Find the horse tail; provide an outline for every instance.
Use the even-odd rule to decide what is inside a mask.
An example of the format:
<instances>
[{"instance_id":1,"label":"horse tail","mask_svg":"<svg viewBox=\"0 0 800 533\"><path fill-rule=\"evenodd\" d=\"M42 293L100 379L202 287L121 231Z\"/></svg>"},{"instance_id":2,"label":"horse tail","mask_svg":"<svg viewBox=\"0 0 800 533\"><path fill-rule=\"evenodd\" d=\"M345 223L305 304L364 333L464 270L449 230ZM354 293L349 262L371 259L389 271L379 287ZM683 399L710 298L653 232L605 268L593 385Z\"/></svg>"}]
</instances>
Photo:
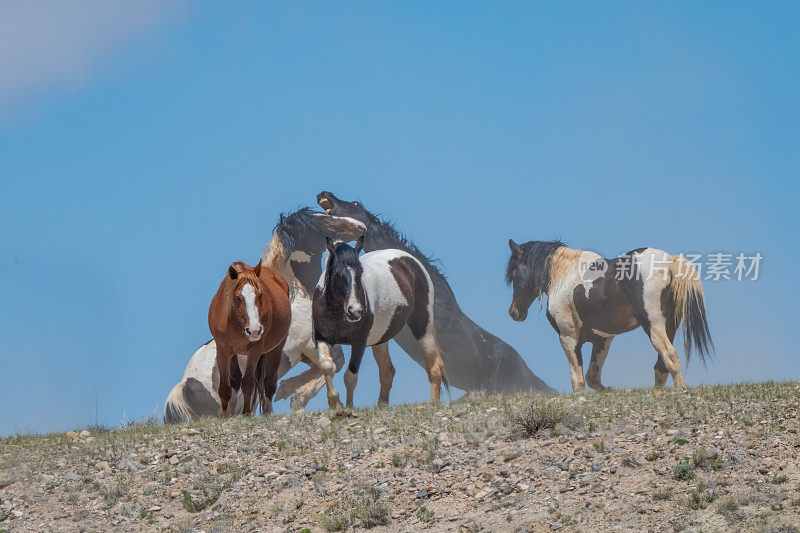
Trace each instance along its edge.
<instances>
[{"instance_id":1,"label":"horse tail","mask_svg":"<svg viewBox=\"0 0 800 533\"><path fill-rule=\"evenodd\" d=\"M674 315L674 325L676 330L682 324L684 347L687 365L690 357L693 346L699 354L704 365L706 364L706 358L713 358L714 348L710 333L706 312L703 289L699 274L690 261L682 255L674 256L669 268L671 277L670 287L675 308Z\"/></svg>"},{"instance_id":2,"label":"horse tail","mask_svg":"<svg viewBox=\"0 0 800 533\"><path fill-rule=\"evenodd\" d=\"M442 383L444 384L446 392L448 396L448 398L452 403L452 396L451 391L449 385L449 381L447 377L446 369L444 365L444 357L441 357L443 353L446 357L445 353L438 344L437 340L437 346L440 353L440 357L442 360L443 367L442 370Z\"/></svg>"},{"instance_id":3,"label":"horse tail","mask_svg":"<svg viewBox=\"0 0 800 533\"><path fill-rule=\"evenodd\" d=\"M186 399L184 392L184 382L182 381L173 387L165 402L163 419L165 424L185 423L190 421L192 417L192 411Z\"/></svg>"}]
</instances>

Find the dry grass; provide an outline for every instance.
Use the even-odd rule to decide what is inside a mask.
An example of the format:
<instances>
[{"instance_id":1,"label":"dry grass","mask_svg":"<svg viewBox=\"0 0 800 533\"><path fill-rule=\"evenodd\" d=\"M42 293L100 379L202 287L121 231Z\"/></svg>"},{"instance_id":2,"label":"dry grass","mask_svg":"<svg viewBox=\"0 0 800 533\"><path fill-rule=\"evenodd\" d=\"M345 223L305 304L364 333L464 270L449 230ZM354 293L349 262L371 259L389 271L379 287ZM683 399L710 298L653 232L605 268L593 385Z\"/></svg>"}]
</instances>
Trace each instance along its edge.
<instances>
[{"instance_id":1,"label":"dry grass","mask_svg":"<svg viewBox=\"0 0 800 533\"><path fill-rule=\"evenodd\" d=\"M380 498L380 493L372 489L362 489L350 494L341 500L329 506L325 511L320 521L320 525L327 531L342 531L354 525L368 529L376 526L389 524L389 510L386 504Z\"/></svg>"},{"instance_id":2,"label":"dry grass","mask_svg":"<svg viewBox=\"0 0 800 533\"><path fill-rule=\"evenodd\" d=\"M560 426L570 429L574 429L583 425L583 419L572 407L553 398L549 399L538 399L512 411L509 415L509 421L512 428L521 435L528 437L536 436L541 430L555 430Z\"/></svg>"}]
</instances>

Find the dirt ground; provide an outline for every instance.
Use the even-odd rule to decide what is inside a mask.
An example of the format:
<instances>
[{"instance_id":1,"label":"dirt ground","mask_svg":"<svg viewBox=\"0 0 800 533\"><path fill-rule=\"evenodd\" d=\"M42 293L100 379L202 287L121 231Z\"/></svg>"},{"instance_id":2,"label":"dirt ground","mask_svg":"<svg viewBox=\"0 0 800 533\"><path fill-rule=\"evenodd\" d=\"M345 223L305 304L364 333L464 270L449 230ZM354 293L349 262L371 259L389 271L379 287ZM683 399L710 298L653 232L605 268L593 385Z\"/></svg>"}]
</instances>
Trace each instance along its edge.
<instances>
[{"instance_id":1,"label":"dirt ground","mask_svg":"<svg viewBox=\"0 0 800 533\"><path fill-rule=\"evenodd\" d=\"M140 425L118 430L89 430L39 436L15 436L0 440L0 531L317 531L373 528L377 531L654 531L797 531L800 526L800 425L797 419L800 383L788 382L676 389L616 391L575 396L524 394L509 396L474 395L444 406L417 404L337 412L301 412L290 415L198 421L185 427Z\"/></svg>"}]
</instances>

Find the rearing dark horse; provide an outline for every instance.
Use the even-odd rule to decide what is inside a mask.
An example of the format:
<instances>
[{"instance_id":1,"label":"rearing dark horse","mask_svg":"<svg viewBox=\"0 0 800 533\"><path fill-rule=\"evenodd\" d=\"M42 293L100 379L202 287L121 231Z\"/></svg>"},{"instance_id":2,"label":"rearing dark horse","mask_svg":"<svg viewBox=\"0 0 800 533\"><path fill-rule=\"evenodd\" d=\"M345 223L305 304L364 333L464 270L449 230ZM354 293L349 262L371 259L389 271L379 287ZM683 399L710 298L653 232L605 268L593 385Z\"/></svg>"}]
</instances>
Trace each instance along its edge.
<instances>
[{"instance_id":1,"label":"rearing dark horse","mask_svg":"<svg viewBox=\"0 0 800 533\"><path fill-rule=\"evenodd\" d=\"M526 390L553 392L551 388L532 372L514 348L475 323L462 311L452 290L444 276L434 264L410 241L397 232L391 224L380 220L358 202L341 200L331 193L323 190L317 197L317 202L328 215L353 218L365 224L367 229L363 248L368 252L384 249L401 249L414 257L424 266L432 281L435 289L434 315L438 341L447 369L449 383L466 391L484 390L493 393L507 393ZM393 340L421 366L425 367L425 359L411 330L405 327Z\"/></svg>"},{"instance_id":2,"label":"rearing dark horse","mask_svg":"<svg viewBox=\"0 0 800 533\"><path fill-rule=\"evenodd\" d=\"M395 371L390 360L387 343L407 325L416 339L425 360L425 366L431 386L430 402L438 402L444 374L444 364L439 354L433 317L434 286L422 263L406 252L390 249L371 252L358 257L363 245L363 235L354 248L343 242L336 243L327 238L328 257L325 269L314 292L312 308L314 339L321 357L326 357L332 345L345 344L352 346L350 361L344 379L347 390L347 407L353 407L353 395L363 354L367 346L371 346L378 366L381 385L379 403L387 403ZM332 384L333 364L320 366L325 373L330 408L338 407L338 395Z\"/></svg>"}]
</instances>

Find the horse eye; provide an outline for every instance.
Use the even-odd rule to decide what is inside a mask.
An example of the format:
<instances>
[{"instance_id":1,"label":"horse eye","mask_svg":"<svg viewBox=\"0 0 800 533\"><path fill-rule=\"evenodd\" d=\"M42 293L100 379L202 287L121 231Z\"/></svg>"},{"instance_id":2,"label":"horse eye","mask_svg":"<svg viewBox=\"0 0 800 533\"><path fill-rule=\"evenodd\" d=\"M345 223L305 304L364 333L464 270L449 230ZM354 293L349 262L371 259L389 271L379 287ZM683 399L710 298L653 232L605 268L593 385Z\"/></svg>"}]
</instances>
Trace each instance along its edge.
<instances>
[{"instance_id":1,"label":"horse eye","mask_svg":"<svg viewBox=\"0 0 800 533\"><path fill-rule=\"evenodd\" d=\"M356 207L361 207L361 204L360 203L356 201L357 202L353 202L353 205Z\"/></svg>"}]
</instances>

